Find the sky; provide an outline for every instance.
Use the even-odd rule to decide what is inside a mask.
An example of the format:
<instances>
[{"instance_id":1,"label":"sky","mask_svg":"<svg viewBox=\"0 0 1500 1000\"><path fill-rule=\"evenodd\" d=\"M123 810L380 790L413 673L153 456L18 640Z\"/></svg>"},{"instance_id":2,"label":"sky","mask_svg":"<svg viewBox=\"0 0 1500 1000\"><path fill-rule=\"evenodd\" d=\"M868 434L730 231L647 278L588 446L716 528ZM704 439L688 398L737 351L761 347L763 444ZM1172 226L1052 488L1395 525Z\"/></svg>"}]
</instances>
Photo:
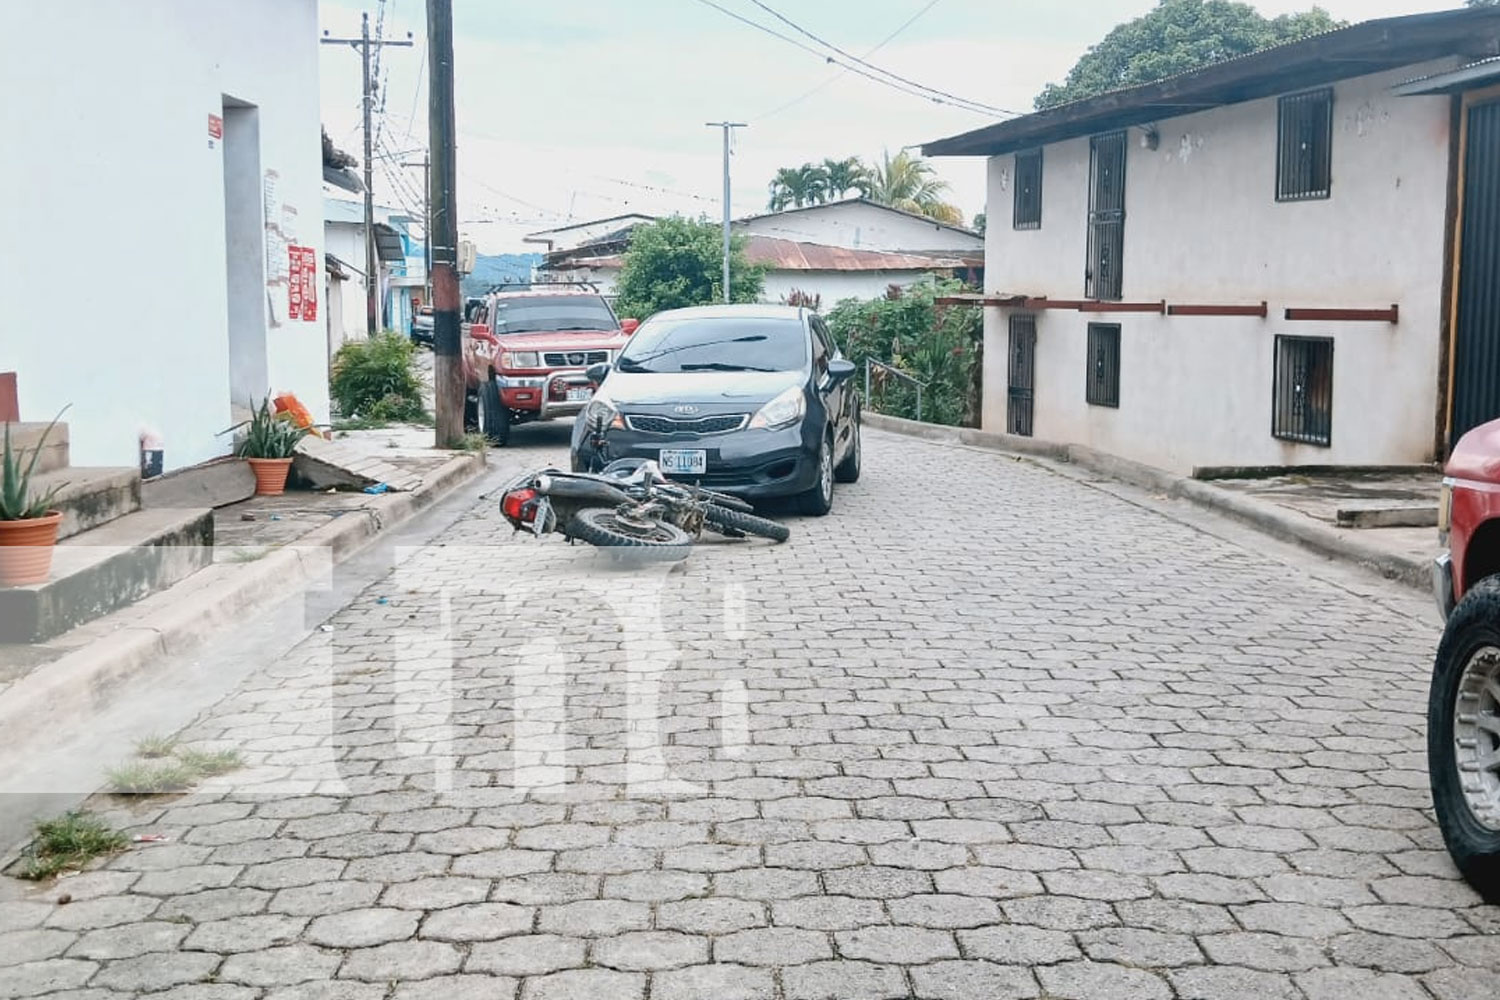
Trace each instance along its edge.
<instances>
[{"instance_id":1,"label":"sky","mask_svg":"<svg viewBox=\"0 0 1500 1000\"><path fill-rule=\"evenodd\" d=\"M765 210L769 180L778 167L856 155L866 159L994 123L995 115L940 104L874 83L715 9L708 0L570 0L566 3L453 0L460 232L484 253L536 250L521 240L528 232L630 212L722 216L722 137L707 121L738 120L731 166L733 215ZM1062 80L1079 56L1116 24L1147 12L1152 0L761 0L769 7L821 39L911 81L999 109L1025 113L1046 82ZM362 10L388 39L413 39L412 48L387 47L380 53L375 191L380 201L421 214L421 170L399 164L421 159L427 136L425 0L321 0L320 24L334 36L358 36ZM353 48L325 44L320 55L323 123L339 148L360 156L360 58ZM984 209L984 168L980 158L945 158L932 161L967 219ZM1459 0L1323 0L1333 16L1351 21L1459 6ZM817 49L818 45L751 0L710 1ZM1255 5L1268 16L1305 8L1311 4L1268 0Z\"/></svg>"}]
</instances>

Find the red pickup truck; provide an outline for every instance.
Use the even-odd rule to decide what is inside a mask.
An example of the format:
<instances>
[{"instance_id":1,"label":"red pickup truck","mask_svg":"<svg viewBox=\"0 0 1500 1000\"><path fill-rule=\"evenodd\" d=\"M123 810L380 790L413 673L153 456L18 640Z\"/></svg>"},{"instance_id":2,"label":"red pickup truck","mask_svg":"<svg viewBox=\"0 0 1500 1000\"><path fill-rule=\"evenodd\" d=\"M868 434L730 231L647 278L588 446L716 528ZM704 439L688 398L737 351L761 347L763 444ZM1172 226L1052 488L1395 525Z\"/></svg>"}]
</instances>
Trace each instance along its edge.
<instances>
[{"instance_id":1,"label":"red pickup truck","mask_svg":"<svg viewBox=\"0 0 1500 1000\"><path fill-rule=\"evenodd\" d=\"M590 287L541 284L499 287L469 307L464 340L463 365L468 394L466 424L482 431L495 446L507 445L514 425L576 414L587 406L596 387L585 373L591 365L612 361L639 323L633 319L619 320L605 298Z\"/></svg>"},{"instance_id":2,"label":"red pickup truck","mask_svg":"<svg viewBox=\"0 0 1500 1000\"><path fill-rule=\"evenodd\" d=\"M1446 465L1439 510L1439 530L1449 549L1434 563L1434 590L1446 627L1436 657L1428 704L1428 764L1434 807L1448 851L1466 880L1491 903L1500 902L1500 420L1475 428L1461 438Z\"/></svg>"}]
</instances>

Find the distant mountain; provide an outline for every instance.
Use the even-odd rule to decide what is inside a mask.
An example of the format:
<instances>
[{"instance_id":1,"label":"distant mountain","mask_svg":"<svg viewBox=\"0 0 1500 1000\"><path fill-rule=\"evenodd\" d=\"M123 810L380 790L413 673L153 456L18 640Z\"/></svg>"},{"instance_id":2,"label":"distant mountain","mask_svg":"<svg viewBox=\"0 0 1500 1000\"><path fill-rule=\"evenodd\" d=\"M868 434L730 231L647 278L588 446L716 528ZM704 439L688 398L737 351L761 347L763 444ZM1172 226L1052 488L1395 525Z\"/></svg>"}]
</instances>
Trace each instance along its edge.
<instances>
[{"instance_id":1,"label":"distant mountain","mask_svg":"<svg viewBox=\"0 0 1500 1000\"><path fill-rule=\"evenodd\" d=\"M473 272L462 280L461 289L465 296L480 295L492 285L509 281L525 281L530 279L533 267L543 261L540 253L522 253L518 254L477 255Z\"/></svg>"}]
</instances>

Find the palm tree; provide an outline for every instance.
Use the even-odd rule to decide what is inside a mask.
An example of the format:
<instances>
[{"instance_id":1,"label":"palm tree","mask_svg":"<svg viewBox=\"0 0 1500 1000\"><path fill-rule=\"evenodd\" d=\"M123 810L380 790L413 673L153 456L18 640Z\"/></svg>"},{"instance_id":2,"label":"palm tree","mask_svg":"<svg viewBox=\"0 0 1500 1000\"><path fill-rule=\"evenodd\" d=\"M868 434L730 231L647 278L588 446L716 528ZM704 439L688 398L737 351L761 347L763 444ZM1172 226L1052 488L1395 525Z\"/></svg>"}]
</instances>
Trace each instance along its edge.
<instances>
[{"instance_id":1,"label":"palm tree","mask_svg":"<svg viewBox=\"0 0 1500 1000\"><path fill-rule=\"evenodd\" d=\"M771 211L783 211L789 206L801 207L826 203L829 195L829 177L823 167L808 162L799 167L779 169L769 186L770 194L769 207Z\"/></svg>"},{"instance_id":2,"label":"palm tree","mask_svg":"<svg viewBox=\"0 0 1500 1000\"><path fill-rule=\"evenodd\" d=\"M861 196L869 196L871 176L869 170L858 157L849 157L842 160L825 159L821 167L827 179L828 196L830 200L841 200L849 190L857 190Z\"/></svg>"},{"instance_id":3,"label":"palm tree","mask_svg":"<svg viewBox=\"0 0 1500 1000\"><path fill-rule=\"evenodd\" d=\"M930 164L902 149L893 158L887 151L873 171L869 195L873 200L902 210L924 215L949 224L962 224L961 210L942 199L949 189L948 183L934 177L934 171Z\"/></svg>"}]
</instances>

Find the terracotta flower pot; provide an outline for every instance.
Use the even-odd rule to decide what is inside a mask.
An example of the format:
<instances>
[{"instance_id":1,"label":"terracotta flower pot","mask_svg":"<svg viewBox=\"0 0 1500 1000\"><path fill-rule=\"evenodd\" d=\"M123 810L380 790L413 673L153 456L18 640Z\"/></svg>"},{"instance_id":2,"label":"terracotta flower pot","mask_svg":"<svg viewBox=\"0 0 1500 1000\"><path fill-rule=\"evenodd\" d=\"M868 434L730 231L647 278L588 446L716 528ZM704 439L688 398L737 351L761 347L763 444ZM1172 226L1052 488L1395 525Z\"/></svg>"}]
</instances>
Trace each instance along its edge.
<instances>
[{"instance_id":1,"label":"terracotta flower pot","mask_svg":"<svg viewBox=\"0 0 1500 1000\"><path fill-rule=\"evenodd\" d=\"M62 516L61 512L54 511L42 517L19 520L0 520L0 587L12 587L44 583L49 575L59 527Z\"/></svg>"},{"instance_id":2,"label":"terracotta flower pot","mask_svg":"<svg viewBox=\"0 0 1500 1000\"><path fill-rule=\"evenodd\" d=\"M292 462L292 458L273 459L247 458L256 478L256 495L267 496L283 495Z\"/></svg>"}]
</instances>

